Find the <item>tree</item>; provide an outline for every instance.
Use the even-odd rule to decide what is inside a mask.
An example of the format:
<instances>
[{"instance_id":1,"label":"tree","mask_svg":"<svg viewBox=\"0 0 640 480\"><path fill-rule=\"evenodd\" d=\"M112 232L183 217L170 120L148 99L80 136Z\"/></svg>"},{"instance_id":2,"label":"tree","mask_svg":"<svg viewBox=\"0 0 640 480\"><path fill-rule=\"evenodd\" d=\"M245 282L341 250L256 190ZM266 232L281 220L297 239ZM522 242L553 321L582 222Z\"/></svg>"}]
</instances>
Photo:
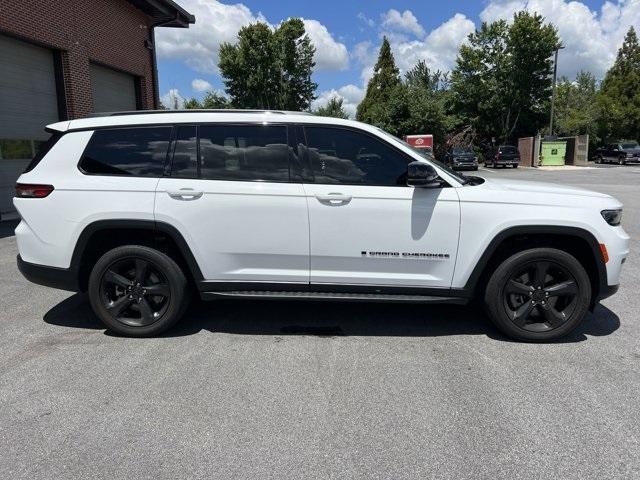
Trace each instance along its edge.
<instances>
[{"instance_id":1,"label":"tree","mask_svg":"<svg viewBox=\"0 0 640 480\"><path fill-rule=\"evenodd\" d=\"M607 73L603 81L598 101L601 110L600 133L603 138L612 139L627 139L640 140L640 48L634 27L630 27L622 46L619 50L614 64Z\"/></svg>"},{"instance_id":2,"label":"tree","mask_svg":"<svg viewBox=\"0 0 640 480\"><path fill-rule=\"evenodd\" d=\"M184 105L184 109L203 109L202 105L199 100L193 97L186 100L185 99Z\"/></svg>"},{"instance_id":3,"label":"tree","mask_svg":"<svg viewBox=\"0 0 640 480\"><path fill-rule=\"evenodd\" d=\"M545 124L551 90L552 54L560 44L555 27L544 23L543 17L523 11L515 14L511 26L502 20L488 24L483 22L481 29L469 35L469 43L461 47L451 79L455 109L459 111L462 121L474 127L483 138L499 137L502 142L522 135L536 133Z\"/></svg>"},{"instance_id":4,"label":"tree","mask_svg":"<svg viewBox=\"0 0 640 480\"><path fill-rule=\"evenodd\" d=\"M595 143L597 136L599 110L597 102L597 86L595 77L590 73L582 71L577 74L575 81L571 81L564 77L560 79L556 87L555 129L560 136L570 136L588 134Z\"/></svg>"},{"instance_id":5,"label":"tree","mask_svg":"<svg viewBox=\"0 0 640 480\"><path fill-rule=\"evenodd\" d=\"M394 58L388 40L384 36L372 78L368 82L366 96L357 108L357 119L384 129L395 135L402 131L402 123L409 117L408 106L406 102L406 89L401 81L399 71L395 64Z\"/></svg>"},{"instance_id":6,"label":"tree","mask_svg":"<svg viewBox=\"0 0 640 480\"><path fill-rule=\"evenodd\" d=\"M283 22L274 30L264 23L260 22L243 27L238 34L238 43L234 45L227 43L221 44L219 67L225 83L225 89L233 106L239 108L307 110L314 96L317 85L310 79L315 63L313 59L315 49L305 31L303 22L295 17Z\"/></svg>"},{"instance_id":7,"label":"tree","mask_svg":"<svg viewBox=\"0 0 640 480\"><path fill-rule=\"evenodd\" d=\"M408 108L408 119L402 123L405 133L429 133L434 135L435 145L443 145L446 134L452 127L452 118L447 112L448 92L446 88L448 76L439 71L432 73L424 60L420 60L412 69L405 74L406 101Z\"/></svg>"},{"instance_id":8,"label":"tree","mask_svg":"<svg viewBox=\"0 0 640 480\"><path fill-rule=\"evenodd\" d=\"M313 112L315 115L347 119L348 116L343 107L343 98L335 96L332 96L326 105L319 108Z\"/></svg>"}]
</instances>

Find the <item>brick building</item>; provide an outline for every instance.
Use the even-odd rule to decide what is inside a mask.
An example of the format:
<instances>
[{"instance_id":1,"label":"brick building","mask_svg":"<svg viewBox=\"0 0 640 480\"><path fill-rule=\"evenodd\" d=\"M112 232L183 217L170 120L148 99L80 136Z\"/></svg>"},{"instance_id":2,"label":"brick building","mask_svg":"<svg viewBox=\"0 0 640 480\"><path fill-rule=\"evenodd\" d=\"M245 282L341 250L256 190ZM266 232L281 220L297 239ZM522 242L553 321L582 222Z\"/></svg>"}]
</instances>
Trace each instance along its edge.
<instances>
[{"instance_id":1,"label":"brick building","mask_svg":"<svg viewBox=\"0 0 640 480\"><path fill-rule=\"evenodd\" d=\"M187 27L195 21L194 17L171 0L0 0L0 132L0 214L12 210L11 199L15 180L42 141L48 137L43 128L46 124L87 115L94 112L157 108L159 101L153 30L157 27Z\"/></svg>"}]
</instances>

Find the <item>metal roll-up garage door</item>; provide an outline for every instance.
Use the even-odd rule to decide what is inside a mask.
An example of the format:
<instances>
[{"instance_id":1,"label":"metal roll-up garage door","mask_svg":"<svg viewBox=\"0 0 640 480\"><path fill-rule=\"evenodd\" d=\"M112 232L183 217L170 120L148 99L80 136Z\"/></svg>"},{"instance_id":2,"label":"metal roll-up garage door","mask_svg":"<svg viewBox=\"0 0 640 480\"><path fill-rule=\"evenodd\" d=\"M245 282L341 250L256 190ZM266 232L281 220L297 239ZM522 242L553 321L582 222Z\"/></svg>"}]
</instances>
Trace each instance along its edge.
<instances>
[{"instance_id":1,"label":"metal roll-up garage door","mask_svg":"<svg viewBox=\"0 0 640 480\"><path fill-rule=\"evenodd\" d=\"M137 105L136 96L136 80L134 76L99 65L95 64L90 64L93 101L93 112L104 112L127 111L136 110Z\"/></svg>"},{"instance_id":2,"label":"metal roll-up garage door","mask_svg":"<svg viewBox=\"0 0 640 480\"><path fill-rule=\"evenodd\" d=\"M40 143L50 136L43 130L47 124L59 121L53 51L5 36L0 35L0 204L0 213L5 214L13 210L12 199L16 180L35 153Z\"/></svg>"}]
</instances>

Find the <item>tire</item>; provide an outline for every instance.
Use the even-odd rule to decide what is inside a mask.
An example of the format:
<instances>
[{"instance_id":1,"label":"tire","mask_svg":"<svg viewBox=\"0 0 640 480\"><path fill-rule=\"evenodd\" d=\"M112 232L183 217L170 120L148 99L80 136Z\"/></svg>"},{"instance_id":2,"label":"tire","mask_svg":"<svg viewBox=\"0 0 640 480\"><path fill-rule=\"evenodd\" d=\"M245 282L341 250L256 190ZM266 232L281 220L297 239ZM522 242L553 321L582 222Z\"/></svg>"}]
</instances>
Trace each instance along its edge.
<instances>
[{"instance_id":1,"label":"tire","mask_svg":"<svg viewBox=\"0 0 640 480\"><path fill-rule=\"evenodd\" d=\"M502 262L490 277L485 293L485 306L491 320L505 335L518 340L537 342L549 341L567 335L581 323L589 307L591 296L591 286L588 274L575 257L563 251L550 248L535 248L516 253Z\"/></svg>"},{"instance_id":2,"label":"tire","mask_svg":"<svg viewBox=\"0 0 640 480\"><path fill-rule=\"evenodd\" d=\"M595 159L595 163L598 164L602 164L603 162L603 161L601 156L597 156Z\"/></svg>"},{"instance_id":3,"label":"tire","mask_svg":"<svg viewBox=\"0 0 640 480\"><path fill-rule=\"evenodd\" d=\"M513 166L514 169L518 168L518 166L519 165L515 164Z\"/></svg>"},{"instance_id":4,"label":"tire","mask_svg":"<svg viewBox=\"0 0 640 480\"><path fill-rule=\"evenodd\" d=\"M157 335L173 326L182 316L188 305L188 283L183 272L173 259L154 249L144 246L130 245L115 248L104 254L94 266L89 277L88 292L91 305L96 315L110 330L126 336L135 337L144 337Z\"/></svg>"},{"instance_id":5,"label":"tire","mask_svg":"<svg viewBox=\"0 0 640 480\"><path fill-rule=\"evenodd\" d=\"M626 165L626 160L622 158L619 158L618 160L618 164L622 166Z\"/></svg>"}]
</instances>

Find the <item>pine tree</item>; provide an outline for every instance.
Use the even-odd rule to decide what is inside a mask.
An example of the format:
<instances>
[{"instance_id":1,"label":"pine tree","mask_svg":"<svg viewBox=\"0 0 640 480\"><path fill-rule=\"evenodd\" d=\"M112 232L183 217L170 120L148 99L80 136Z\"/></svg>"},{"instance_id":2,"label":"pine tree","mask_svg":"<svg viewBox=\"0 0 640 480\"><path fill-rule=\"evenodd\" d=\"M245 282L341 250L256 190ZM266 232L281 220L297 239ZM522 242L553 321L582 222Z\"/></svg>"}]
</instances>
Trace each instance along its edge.
<instances>
[{"instance_id":1,"label":"pine tree","mask_svg":"<svg viewBox=\"0 0 640 480\"><path fill-rule=\"evenodd\" d=\"M601 117L600 134L603 138L636 140L640 140L640 47L636 33L631 26L625 37L622 47L619 49L615 63L607 73L601 87L599 102L601 110Z\"/></svg>"},{"instance_id":2,"label":"pine tree","mask_svg":"<svg viewBox=\"0 0 640 480\"><path fill-rule=\"evenodd\" d=\"M369 80L365 97L358 107L357 112L357 119L380 127L396 134L400 126L394 121L394 117L402 116L403 104L402 100L404 95L402 82L388 40L384 36L372 78ZM409 116L404 114L404 118Z\"/></svg>"}]
</instances>

